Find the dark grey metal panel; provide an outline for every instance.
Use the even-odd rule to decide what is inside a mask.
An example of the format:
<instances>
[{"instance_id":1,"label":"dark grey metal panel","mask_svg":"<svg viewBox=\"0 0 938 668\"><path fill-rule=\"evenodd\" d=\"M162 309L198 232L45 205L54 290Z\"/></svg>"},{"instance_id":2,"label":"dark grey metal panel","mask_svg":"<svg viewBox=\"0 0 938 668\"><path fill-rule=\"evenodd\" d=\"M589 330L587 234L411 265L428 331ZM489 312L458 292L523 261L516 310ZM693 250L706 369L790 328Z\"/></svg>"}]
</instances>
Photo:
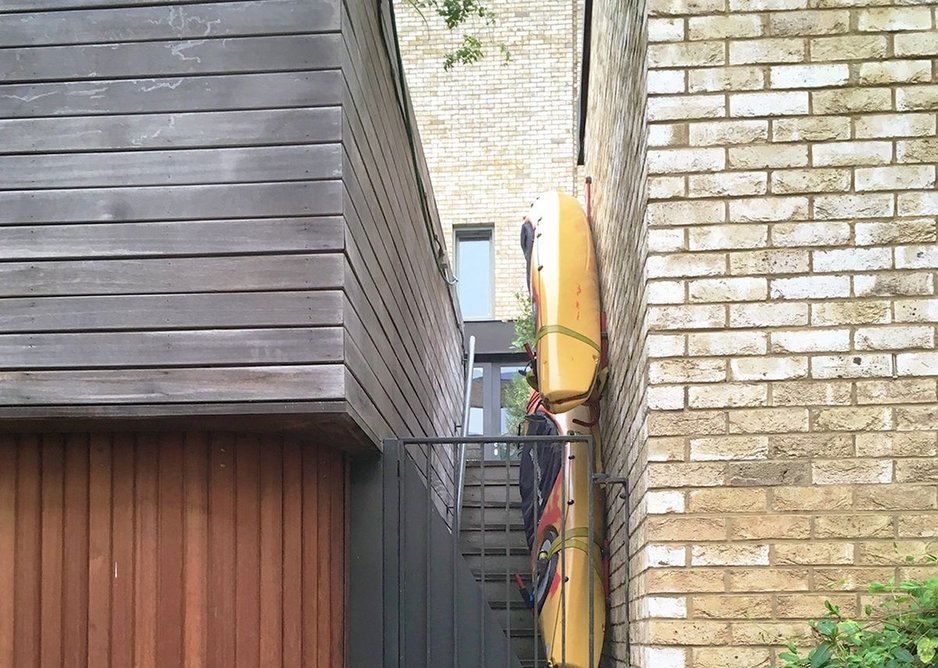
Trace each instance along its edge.
<instances>
[{"instance_id":1,"label":"dark grey metal panel","mask_svg":"<svg viewBox=\"0 0 938 668\"><path fill-rule=\"evenodd\" d=\"M36 404L83 404L265 401L275 397L280 400L315 400L344 398L345 367L339 363L307 366L286 366L150 369L73 371L24 371L0 372L0 407Z\"/></svg>"},{"instance_id":2,"label":"dark grey metal panel","mask_svg":"<svg viewBox=\"0 0 938 668\"><path fill-rule=\"evenodd\" d=\"M15 153L182 148L295 144L339 141L341 137L341 107L325 107L319 108L243 111L37 118L0 120L0 153Z\"/></svg>"},{"instance_id":3,"label":"dark grey metal panel","mask_svg":"<svg viewBox=\"0 0 938 668\"><path fill-rule=\"evenodd\" d=\"M287 290L341 288L343 276L343 256L339 254L317 254L312 255L262 256L156 259L110 260L93 262L83 261L53 261L24 263L20 262L0 263L0 296L16 296L184 293L206 291Z\"/></svg>"},{"instance_id":4,"label":"dark grey metal panel","mask_svg":"<svg viewBox=\"0 0 938 668\"><path fill-rule=\"evenodd\" d=\"M183 0L161 3L157 0L4 0L0 7L0 43L9 46L116 42L142 40L168 40L270 34L337 31L339 27L339 0L268 0L249 2L223 2L205 3L197 0L187 3ZM37 13L4 14L14 10L33 10ZM43 10L61 10L66 8L83 8L66 11L39 12Z\"/></svg>"},{"instance_id":5,"label":"dark grey metal panel","mask_svg":"<svg viewBox=\"0 0 938 668\"><path fill-rule=\"evenodd\" d=\"M190 329L221 327L234 328L311 326L316 325L342 325L343 296L340 290L329 291L241 292L159 295L129 295L0 299L0 332L94 331L99 330L141 330L174 327Z\"/></svg>"},{"instance_id":6,"label":"dark grey metal panel","mask_svg":"<svg viewBox=\"0 0 938 668\"><path fill-rule=\"evenodd\" d=\"M5 260L216 255L225 254L266 254L336 250L342 250L344 241L342 217L282 218L208 221L115 223L76 225L0 226L0 259Z\"/></svg>"},{"instance_id":7,"label":"dark grey metal panel","mask_svg":"<svg viewBox=\"0 0 938 668\"><path fill-rule=\"evenodd\" d=\"M62 153L56 154L0 156L0 190L134 186L301 181L340 178L342 173L341 146L337 143L295 146L118 152L104 153Z\"/></svg>"},{"instance_id":8,"label":"dark grey metal panel","mask_svg":"<svg viewBox=\"0 0 938 668\"><path fill-rule=\"evenodd\" d=\"M157 112L331 106L340 104L340 71L322 71L255 74L235 74L224 76L202 76L23 84L0 85L0 118Z\"/></svg>"},{"instance_id":9,"label":"dark grey metal panel","mask_svg":"<svg viewBox=\"0 0 938 668\"><path fill-rule=\"evenodd\" d=\"M31 81L87 79L208 74L231 72L256 72L335 69L339 66L338 57L341 37L336 33L317 35L289 36L108 44L23 48L10 48L0 51L0 79L8 83Z\"/></svg>"},{"instance_id":10,"label":"dark grey metal panel","mask_svg":"<svg viewBox=\"0 0 938 668\"><path fill-rule=\"evenodd\" d=\"M343 329L339 327L184 331L32 334L0 335L0 369L89 368L112 368L211 365L269 365L341 362L343 358Z\"/></svg>"},{"instance_id":11,"label":"dark grey metal panel","mask_svg":"<svg viewBox=\"0 0 938 668\"><path fill-rule=\"evenodd\" d=\"M69 222L175 220L261 216L306 216L333 215L341 213L341 181L320 181L265 184L209 185L192 186L24 191L0 192L0 224L60 223Z\"/></svg>"}]
</instances>

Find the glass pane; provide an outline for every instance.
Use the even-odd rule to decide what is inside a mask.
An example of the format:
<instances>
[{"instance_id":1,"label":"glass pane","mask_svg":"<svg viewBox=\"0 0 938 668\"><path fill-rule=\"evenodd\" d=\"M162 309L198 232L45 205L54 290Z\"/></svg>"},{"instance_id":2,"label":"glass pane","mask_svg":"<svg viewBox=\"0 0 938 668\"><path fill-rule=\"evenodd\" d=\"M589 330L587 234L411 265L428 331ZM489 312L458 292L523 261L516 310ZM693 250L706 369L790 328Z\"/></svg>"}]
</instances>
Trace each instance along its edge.
<instances>
[{"instance_id":1,"label":"glass pane","mask_svg":"<svg viewBox=\"0 0 938 668\"><path fill-rule=\"evenodd\" d=\"M480 318L491 317L491 238L461 238L457 235L457 248L458 294L463 318Z\"/></svg>"},{"instance_id":2,"label":"glass pane","mask_svg":"<svg viewBox=\"0 0 938 668\"><path fill-rule=\"evenodd\" d=\"M505 434L516 434L518 424L523 420L528 400L530 396L530 387L522 374L526 367L519 365L513 365L500 367L500 410L501 414L500 433Z\"/></svg>"},{"instance_id":3,"label":"glass pane","mask_svg":"<svg viewBox=\"0 0 938 668\"><path fill-rule=\"evenodd\" d=\"M470 402L468 435L473 436L484 435L484 372L483 367L473 367L472 380L470 390Z\"/></svg>"}]
</instances>

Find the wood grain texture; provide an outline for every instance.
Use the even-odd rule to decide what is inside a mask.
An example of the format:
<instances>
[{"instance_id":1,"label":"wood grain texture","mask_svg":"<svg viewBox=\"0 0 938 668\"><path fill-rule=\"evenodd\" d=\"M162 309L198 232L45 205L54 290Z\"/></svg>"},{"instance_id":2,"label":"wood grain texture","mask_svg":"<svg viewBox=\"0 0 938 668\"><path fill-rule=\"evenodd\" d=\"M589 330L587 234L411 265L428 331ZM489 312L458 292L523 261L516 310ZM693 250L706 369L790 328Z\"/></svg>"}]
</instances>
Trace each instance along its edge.
<instances>
[{"instance_id":1,"label":"wood grain texture","mask_svg":"<svg viewBox=\"0 0 938 668\"><path fill-rule=\"evenodd\" d=\"M0 564L0 625L2 666L159 665L227 666L340 666L344 661L346 465L343 454L307 441L290 441L281 436L199 432L0 435L0 474ZM306 661L296 659L304 646Z\"/></svg>"}]
</instances>

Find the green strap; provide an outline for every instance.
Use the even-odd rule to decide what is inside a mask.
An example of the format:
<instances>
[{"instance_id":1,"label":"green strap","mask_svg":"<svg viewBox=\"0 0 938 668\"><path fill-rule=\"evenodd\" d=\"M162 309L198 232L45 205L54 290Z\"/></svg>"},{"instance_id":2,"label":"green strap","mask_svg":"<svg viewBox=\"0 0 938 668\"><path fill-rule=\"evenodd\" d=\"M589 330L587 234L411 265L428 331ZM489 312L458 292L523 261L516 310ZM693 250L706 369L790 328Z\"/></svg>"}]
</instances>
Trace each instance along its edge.
<instances>
[{"instance_id":1,"label":"green strap","mask_svg":"<svg viewBox=\"0 0 938 668\"><path fill-rule=\"evenodd\" d=\"M602 352L599 344L581 333L562 325L557 324L553 325L547 325L540 328L536 334L535 339L535 344L547 334L560 334L568 336L584 343L595 349L598 352Z\"/></svg>"},{"instance_id":2,"label":"green strap","mask_svg":"<svg viewBox=\"0 0 938 668\"><path fill-rule=\"evenodd\" d=\"M539 561L550 558L564 549L577 549L586 553L593 567L598 573L602 573L602 568L596 561L595 557L589 547L586 540L577 540L581 538L586 539L589 532L588 528L574 529L568 530L564 538L558 537L552 542L547 553L541 552L538 556Z\"/></svg>"}]
</instances>

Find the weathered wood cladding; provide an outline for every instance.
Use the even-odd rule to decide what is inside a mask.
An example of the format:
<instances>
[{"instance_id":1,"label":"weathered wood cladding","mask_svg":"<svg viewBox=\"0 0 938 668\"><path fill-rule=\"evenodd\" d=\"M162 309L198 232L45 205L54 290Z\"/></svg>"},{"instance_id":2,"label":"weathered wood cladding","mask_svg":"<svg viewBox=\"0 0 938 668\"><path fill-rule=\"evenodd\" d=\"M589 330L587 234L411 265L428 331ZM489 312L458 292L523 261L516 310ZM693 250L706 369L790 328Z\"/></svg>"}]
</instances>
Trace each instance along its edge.
<instances>
[{"instance_id":1,"label":"weathered wood cladding","mask_svg":"<svg viewBox=\"0 0 938 668\"><path fill-rule=\"evenodd\" d=\"M211 2L111 0L8 0L0 5L0 319L0 416L38 419L47 405L49 417L120 416L168 415L167 405L178 405L180 417L245 410L251 404L268 406L258 413L289 416L318 408L347 413L372 442L394 434L451 435L458 415L462 341L449 287L437 273L416 184L427 176L417 142L421 174L414 171L391 62L379 32L379 3L374 0L264 0Z\"/></svg>"}]
</instances>

